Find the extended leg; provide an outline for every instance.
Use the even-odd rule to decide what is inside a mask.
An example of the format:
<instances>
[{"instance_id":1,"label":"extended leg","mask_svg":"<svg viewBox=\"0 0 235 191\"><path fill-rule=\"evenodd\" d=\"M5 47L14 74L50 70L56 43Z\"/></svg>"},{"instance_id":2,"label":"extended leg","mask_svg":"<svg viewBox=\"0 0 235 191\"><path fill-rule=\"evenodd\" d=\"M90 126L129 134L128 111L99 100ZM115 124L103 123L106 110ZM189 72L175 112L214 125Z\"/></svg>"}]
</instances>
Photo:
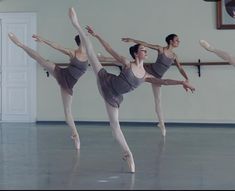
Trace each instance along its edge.
<instances>
[{"instance_id":1,"label":"extended leg","mask_svg":"<svg viewBox=\"0 0 235 191\"><path fill-rule=\"evenodd\" d=\"M86 51L88 55L88 60L92 67L94 72L95 72L96 76L102 67L101 63L100 63L94 50L91 42L89 38L85 33L80 25L78 21L77 16L73 8L72 7L69 11L69 15L72 23L73 25L77 30L79 34L81 39L81 43L86 47Z\"/></svg>"},{"instance_id":2,"label":"extended leg","mask_svg":"<svg viewBox=\"0 0 235 191\"><path fill-rule=\"evenodd\" d=\"M79 135L76 128L73 117L72 112L72 96L66 92L62 87L61 89L61 95L63 103L65 117L66 121L72 132L72 134L71 138L74 140L75 146L78 149L80 149L80 142Z\"/></svg>"},{"instance_id":3,"label":"extended leg","mask_svg":"<svg viewBox=\"0 0 235 191\"><path fill-rule=\"evenodd\" d=\"M229 53L219 49L212 47L208 42L204 40L200 40L200 45L207 50L214 53L219 57L228 62L232 65L235 66L235 57L230 54Z\"/></svg>"},{"instance_id":4,"label":"extended leg","mask_svg":"<svg viewBox=\"0 0 235 191\"><path fill-rule=\"evenodd\" d=\"M155 105L155 109L159 122L159 124L158 125L161 130L163 136L167 135L166 134L166 130L165 127L163 114L161 104L161 91L160 86L155 86L157 85L152 84L152 88L154 97Z\"/></svg>"},{"instance_id":5,"label":"extended leg","mask_svg":"<svg viewBox=\"0 0 235 191\"><path fill-rule=\"evenodd\" d=\"M230 64L234 66L235 66L235 57L224 51L218 49L214 49L214 51L213 52L218 56L229 63Z\"/></svg>"},{"instance_id":6,"label":"extended leg","mask_svg":"<svg viewBox=\"0 0 235 191\"><path fill-rule=\"evenodd\" d=\"M55 64L49 61L48 61L41 56L34 50L28 47L21 43L18 39L13 33L9 33L8 35L9 37L12 41L14 43L25 51L29 56L35 60L43 67L52 75L54 76L54 72Z\"/></svg>"},{"instance_id":7,"label":"extended leg","mask_svg":"<svg viewBox=\"0 0 235 191\"><path fill-rule=\"evenodd\" d=\"M127 143L120 127L120 125L118 119L118 108L115 108L110 105L106 102L105 101L108 116L110 121L110 125L112 128L112 132L115 139L117 140L121 147L124 153L124 155L123 159L127 161L131 173L135 172L135 166L133 156Z\"/></svg>"}]
</instances>

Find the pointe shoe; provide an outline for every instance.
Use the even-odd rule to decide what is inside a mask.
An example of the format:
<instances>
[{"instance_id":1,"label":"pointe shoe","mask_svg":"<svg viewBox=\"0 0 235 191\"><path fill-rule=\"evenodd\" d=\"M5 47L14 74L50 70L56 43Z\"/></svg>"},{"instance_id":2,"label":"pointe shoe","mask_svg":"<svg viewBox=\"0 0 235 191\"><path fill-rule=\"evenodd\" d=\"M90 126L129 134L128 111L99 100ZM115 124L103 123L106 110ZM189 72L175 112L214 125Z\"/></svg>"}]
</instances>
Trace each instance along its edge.
<instances>
[{"instance_id":1,"label":"pointe shoe","mask_svg":"<svg viewBox=\"0 0 235 191\"><path fill-rule=\"evenodd\" d=\"M166 135L166 129L164 125L158 124L157 127L159 127L163 136L165 137Z\"/></svg>"},{"instance_id":2,"label":"pointe shoe","mask_svg":"<svg viewBox=\"0 0 235 191\"><path fill-rule=\"evenodd\" d=\"M8 37L13 41L16 41L17 40L16 36L12 33L10 33L12 32L8 33Z\"/></svg>"},{"instance_id":3,"label":"pointe shoe","mask_svg":"<svg viewBox=\"0 0 235 191\"><path fill-rule=\"evenodd\" d=\"M78 136L71 136L71 138L74 142L76 149L79 150L80 148L80 140Z\"/></svg>"},{"instance_id":4,"label":"pointe shoe","mask_svg":"<svg viewBox=\"0 0 235 191\"><path fill-rule=\"evenodd\" d=\"M199 42L202 47L209 51L213 51L214 49L208 42L204 40L200 40Z\"/></svg>"},{"instance_id":5,"label":"pointe shoe","mask_svg":"<svg viewBox=\"0 0 235 191\"><path fill-rule=\"evenodd\" d=\"M8 33L8 37L10 38L12 42L19 46L21 45L21 44L17 37L12 33Z\"/></svg>"},{"instance_id":6,"label":"pointe shoe","mask_svg":"<svg viewBox=\"0 0 235 191\"><path fill-rule=\"evenodd\" d=\"M135 165L134 160L132 154L125 154L123 158L124 161L127 161L128 166L131 173L134 173L135 171Z\"/></svg>"},{"instance_id":7,"label":"pointe shoe","mask_svg":"<svg viewBox=\"0 0 235 191\"><path fill-rule=\"evenodd\" d=\"M78 20L76 12L72 6L70 9L69 7L69 16L73 25L73 26L77 27L78 25Z\"/></svg>"}]
</instances>

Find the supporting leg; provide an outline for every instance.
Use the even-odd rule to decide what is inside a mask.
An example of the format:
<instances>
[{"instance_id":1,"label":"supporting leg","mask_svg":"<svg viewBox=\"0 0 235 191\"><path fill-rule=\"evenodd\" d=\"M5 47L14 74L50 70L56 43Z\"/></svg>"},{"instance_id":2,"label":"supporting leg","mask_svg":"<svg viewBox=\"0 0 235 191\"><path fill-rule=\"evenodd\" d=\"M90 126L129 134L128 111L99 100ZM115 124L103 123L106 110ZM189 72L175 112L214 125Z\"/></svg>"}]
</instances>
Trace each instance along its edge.
<instances>
[{"instance_id":1,"label":"supporting leg","mask_svg":"<svg viewBox=\"0 0 235 191\"><path fill-rule=\"evenodd\" d=\"M135 166L133 156L127 143L120 127L120 125L118 119L118 108L115 108L110 105L106 102L105 101L108 116L110 121L110 125L112 129L112 132L114 137L117 141L121 147L124 153L124 155L123 159L127 161L130 172L134 173L135 171Z\"/></svg>"},{"instance_id":2,"label":"supporting leg","mask_svg":"<svg viewBox=\"0 0 235 191\"><path fill-rule=\"evenodd\" d=\"M166 134L166 129L165 127L163 113L161 103L161 91L160 86L155 86L157 85L152 84L152 88L154 97L155 105L155 109L159 122L158 126L161 130L163 136L167 135Z\"/></svg>"},{"instance_id":3,"label":"supporting leg","mask_svg":"<svg viewBox=\"0 0 235 191\"><path fill-rule=\"evenodd\" d=\"M77 131L75 123L73 118L72 111L72 96L66 92L62 87L61 90L61 95L63 103L64 111L66 122L71 130L72 131L72 135L71 137L74 141L76 149L80 149L80 142L79 135Z\"/></svg>"}]
</instances>

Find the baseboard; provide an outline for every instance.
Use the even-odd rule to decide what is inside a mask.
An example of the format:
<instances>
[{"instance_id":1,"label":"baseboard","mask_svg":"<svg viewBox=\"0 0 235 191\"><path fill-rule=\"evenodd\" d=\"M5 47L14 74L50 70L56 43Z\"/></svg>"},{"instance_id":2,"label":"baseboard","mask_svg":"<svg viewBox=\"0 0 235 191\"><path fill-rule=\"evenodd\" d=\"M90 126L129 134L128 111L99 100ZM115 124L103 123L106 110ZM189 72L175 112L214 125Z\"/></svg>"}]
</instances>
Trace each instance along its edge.
<instances>
[{"instance_id":1,"label":"baseboard","mask_svg":"<svg viewBox=\"0 0 235 191\"><path fill-rule=\"evenodd\" d=\"M191 122L167 122L164 124L168 127L189 127L187 126L194 127L209 127L207 126L214 127L235 127L235 123L211 123L205 122L207 123ZM157 123L159 122L122 122L121 120L120 125L122 125L129 126L127 125L134 126L157 126ZM109 125L109 122L107 121L75 121L75 124L78 125ZM66 122L64 121L38 121L35 123L40 124L66 124Z\"/></svg>"}]
</instances>

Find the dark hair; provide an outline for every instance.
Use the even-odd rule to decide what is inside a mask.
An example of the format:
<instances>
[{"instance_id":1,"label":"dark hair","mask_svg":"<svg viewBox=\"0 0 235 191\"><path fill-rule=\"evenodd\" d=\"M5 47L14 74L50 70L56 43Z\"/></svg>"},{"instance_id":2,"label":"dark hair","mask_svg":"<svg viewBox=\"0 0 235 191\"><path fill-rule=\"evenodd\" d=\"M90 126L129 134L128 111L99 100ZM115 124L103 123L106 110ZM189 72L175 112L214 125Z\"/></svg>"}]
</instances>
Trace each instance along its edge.
<instances>
[{"instance_id":1,"label":"dark hair","mask_svg":"<svg viewBox=\"0 0 235 191\"><path fill-rule=\"evenodd\" d=\"M172 40L176 37L178 36L175 34L169 34L165 39L165 40L169 46L171 40Z\"/></svg>"},{"instance_id":2,"label":"dark hair","mask_svg":"<svg viewBox=\"0 0 235 191\"><path fill-rule=\"evenodd\" d=\"M81 41L79 35L76 35L74 39L77 45L80 46Z\"/></svg>"},{"instance_id":3,"label":"dark hair","mask_svg":"<svg viewBox=\"0 0 235 191\"><path fill-rule=\"evenodd\" d=\"M135 59L135 53L137 53L139 48L140 44L136 44L134 45L129 48L129 52L133 59Z\"/></svg>"}]
</instances>

